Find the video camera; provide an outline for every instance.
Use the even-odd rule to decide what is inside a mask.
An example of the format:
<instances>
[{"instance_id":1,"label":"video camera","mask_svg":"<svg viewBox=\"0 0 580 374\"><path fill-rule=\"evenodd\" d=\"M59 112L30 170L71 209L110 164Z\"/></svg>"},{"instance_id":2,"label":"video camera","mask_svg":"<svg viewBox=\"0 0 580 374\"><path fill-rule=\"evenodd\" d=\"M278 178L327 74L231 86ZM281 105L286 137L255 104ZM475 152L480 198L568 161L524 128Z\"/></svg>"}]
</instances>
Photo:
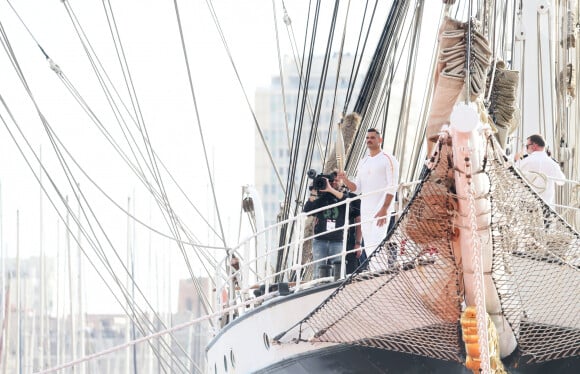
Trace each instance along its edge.
<instances>
[{"instance_id":1,"label":"video camera","mask_svg":"<svg viewBox=\"0 0 580 374\"><path fill-rule=\"evenodd\" d=\"M309 178L313 179L313 182L312 187L318 191L322 190L326 188L326 179L328 179L329 183L333 182L337 175L336 171L327 175L320 173L322 174L317 174L317 173L315 169L310 169L307 174Z\"/></svg>"}]
</instances>

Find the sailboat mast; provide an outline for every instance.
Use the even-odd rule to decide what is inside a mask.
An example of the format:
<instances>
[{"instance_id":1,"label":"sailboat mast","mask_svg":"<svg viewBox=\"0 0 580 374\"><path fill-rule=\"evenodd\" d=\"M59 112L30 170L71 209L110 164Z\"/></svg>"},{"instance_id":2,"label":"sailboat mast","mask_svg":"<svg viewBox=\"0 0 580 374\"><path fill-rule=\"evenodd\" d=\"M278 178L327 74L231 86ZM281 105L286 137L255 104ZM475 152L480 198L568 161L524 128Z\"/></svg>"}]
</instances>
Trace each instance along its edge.
<instances>
[{"instance_id":1,"label":"sailboat mast","mask_svg":"<svg viewBox=\"0 0 580 374\"><path fill-rule=\"evenodd\" d=\"M83 272L82 265L82 256L81 241L82 239L80 225L77 225L77 267L78 265L77 278L78 318L80 329L79 353L82 358L86 353L85 320L83 298L83 280L82 276ZM79 367L80 374L85 374L86 370L86 362L82 362ZM81 212L80 204L78 207L77 221L80 222Z\"/></svg>"},{"instance_id":2,"label":"sailboat mast","mask_svg":"<svg viewBox=\"0 0 580 374\"><path fill-rule=\"evenodd\" d=\"M74 310L74 294L72 276L72 260L70 240L70 231L68 228L70 227L69 220L69 214L67 209L66 224L67 229L66 232L66 244L68 281L69 301L70 334L71 344L71 359L75 359L77 357L76 353L77 349L76 342L76 320Z\"/></svg>"},{"instance_id":3,"label":"sailboat mast","mask_svg":"<svg viewBox=\"0 0 580 374\"><path fill-rule=\"evenodd\" d=\"M133 274L130 237L129 232L130 232L129 225L130 227L129 217L127 217L126 230L126 257L127 267L129 271L126 276L126 287L129 289L131 286ZM133 316L128 316L127 322L125 325L125 336L133 341L134 313ZM129 374L130 372L131 354L132 350L130 346L125 350L124 369L124 373ZM128 311L132 310L130 303L131 301L126 297L126 308ZM127 201L127 212L130 212L130 199L128 196ZM132 297L133 299L133 292Z\"/></svg>"},{"instance_id":4,"label":"sailboat mast","mask_svg":"<svg viewBox=\"0 0 580 374\"><path fill-rule=\"evenodd\" d=\"M21 368L22 362L22 343L21 339L22 327L22 323L21 319L22 317L20 284L21 280L20 265L20 247L19 224L20 220L19 215L19 210L17 210L16 215L16 291L17 317L17 330L16 349L18 353L16 363L16 373L22 374Z\"/></svg>"},{"instance_id":5,"label":"sailboat mast","mask_svg":"<svg viewBox=\"0 0 580 374\"><path fill-rule=\"evenodd\" d=\"M8 367L8 355L10 344L10 335L11 325L10 321L11 317L11 293L12 273L7 278L5 275L5 263L4 259L8 256L4 256L5 252L4 246L2 244L2 250L3 254L2 259L2 273L3 285L5 285L6 290L4 300L4 310L2 329L2 337L0 341L0 361L2 364L2 373L6 374ZM1 209L0 205L0 222L2 222ZM2 290L4 291L4 286Z\"/></svg>"},{"instance_id":6,"label":"sailboat mast","mask_svg":"<svg viewBox=\"0 0 580 374\"><path fill-rule=\"evenodd\" d=\"M61 268L60 270L61 262L61 251L57 249L56 261L56 265L57 269L56 274L56 307L55 311L56 315L56 333L55 337L56 345L55 349L56 353L56 363L60 364L64 362L63 355L64 357L62 339L63 335L62 330L61 299ZM61 221L57 220L57 248L60 249L60 222ZM68 195L65 200L68 205Z\"/></svg>"},{"instance_id":7,"label":"sailboat mast","mask_svg":"<svg viewBox=\"0 0 580 374\"><path fill-rule=\"evenodd\" d=\"M127 216L127 254L129 263L130 273L129 280L131 288L131 299L134 304L135 300L135 268L134 245L134 226L132 231L130 216ZM137 348L134 343L131 348L131 356L132 360L127 359L127 373L130 373L130 369L131 365L128 363L132 361L133 365L133 373L137 374L137 354L136 350ZM133 317L131 318L131 322L128 326L130 329L130 334L131 340L136 340L135 325L135 320L136 316L133 311ZM131 213L131 198L127 198L127 211ZM134 308L128 307L127 310L134 310ZM132 213L134 216L134 208Z\"/></svg>"},{"instance_id":8,"label":"sailboat mast","mask_svg":"<svg viewBox=\"0 0 580 374\"><path fill-rule=\"evenodd\" d=\"M9 338L10 334L7 332L11 330L10 329L10 278L6 287L5 297L4 314L2 329L2 340L0 340L0 361L2 364L2 373L5 374L7 373L7 366L8 352ZM6 349L3 348L6 347Z\"/></svg>"},{"instance_id":9,"label":"sailboat mast","mask_svg":"<svg viewBox=\"0 0 580 374\"><path fill-rule=\"evenodd\" d=\"M39 149L39 173L38 171L39 178L39 254L40 276L40 305L39 344L39 364L41 369L46 368L45 359L45 343L48 336L45 332L46 325L45 324L45 319L47 315L46 300L46 279L45 258L43 240L43 190L42 167L42 148Z\"/></svg>"},{"instance_id":10,"label":"sailboat mast","mask_svg":"<svg viewBox=\"0 0 580 374\"><path fill-rule=\"evenodd\" d=\"M9 299L9 285L7 284L6 273L6 263L5 265L6 256L3 243L3 217L2 210L3 212L2 197L2 185L0 182L0 264L1 278L0 292L2 292L1 299L0 310L2 321L0 340L0 365L4 365L5 361L4 354L5 340L7 337L7 323ZM5 372L5 368L4 370L1 372Z\"/></svg>"}]
</instances>

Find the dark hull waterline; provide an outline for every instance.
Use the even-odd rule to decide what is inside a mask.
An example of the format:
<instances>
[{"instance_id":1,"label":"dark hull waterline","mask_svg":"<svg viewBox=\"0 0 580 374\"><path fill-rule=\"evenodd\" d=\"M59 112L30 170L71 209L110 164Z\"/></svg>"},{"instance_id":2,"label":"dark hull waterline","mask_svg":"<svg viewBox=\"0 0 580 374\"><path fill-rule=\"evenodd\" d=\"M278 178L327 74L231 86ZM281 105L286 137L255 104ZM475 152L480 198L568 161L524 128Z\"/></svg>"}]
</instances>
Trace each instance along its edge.
<instances>
[{"instance_id":1,"label":"dark hull waterline","mask_svg":"<svg viewBox=\"0 0 580 374\"><path fill-rule=\"evenodd\" d=\"M426 357L362 346L341 345L340 346L312 351L302 355L296 356L259 371L256 373L277 373L300 374L312 373L361 374L397 373L420 374L430 373L439 374L472 374L471 370L466 369L463 363L439 360ZM557 374L580 373L580 356L547 362L539 364L526 364L526 358L515 354L506 359L504 363L507 367L508 372L514 374L542 374L546 373Z\"/></svg>"}]
</instances>

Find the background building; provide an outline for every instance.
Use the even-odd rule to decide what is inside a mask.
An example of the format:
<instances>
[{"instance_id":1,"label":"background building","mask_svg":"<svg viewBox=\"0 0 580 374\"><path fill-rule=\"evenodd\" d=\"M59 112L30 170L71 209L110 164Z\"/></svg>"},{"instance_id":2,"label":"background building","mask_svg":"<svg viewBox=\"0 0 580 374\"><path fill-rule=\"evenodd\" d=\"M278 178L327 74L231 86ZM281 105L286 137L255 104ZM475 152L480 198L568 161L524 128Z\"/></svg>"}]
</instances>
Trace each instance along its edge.
<instances>
[{"instance_id":1,"label":"background building","mask_svg":"<svg viewBox=\"0 0 580 374\"><path fill-rule=\"evenodd\" d=\"M188 329L182 329L175 332L175 339L182 344L191 355L191 359L197 369L192 372L206 372L205 367L205 349L212 335L211 327L209 321L206 320L199 323L195 323ZM202 301L196 287L191 279L184 279L179 282L178 305L178 311L173 321L175 326L201 317L208 314L204 309ZM210 278L196 278L199 286L205 294L204 296L209 299L212 296Z\"/></svg>"},{"instance_id":2,"label":"background building","mask_svg":"<svg viewBox=\"0 0 580 374\"><path fill-rule=\"evenodd\" d=\"M268 87L257 88L255 99L255 110L257 119L262 129L265 141L284 185L287 179L290 160L290 147L296 122L296 110L300 81L299 72L296 63L293 59L286 57L283 62L284 77L273 76ZM338 56L331 56L329 63L328 75L325 82L324 96L318 130L318 134L321 144L325 144L332 115L334 111L334 121L338 124L344 105L349 81L354 60L351 55L342 56L340 74L337 81L336 71L339 64ZM266 226L273 225L280 210L280 205L284 198L283 189L277 177L259 132L256 132L255 149L255 185L262 198ZM316 93L320 84L323 62L323 56L316 56L313 61L309 82L309 95L307 103L306 113L311 113L316 99ZM313 158L312 167L318 172L322 171L321 152L324 148L320 144L316 144ZM312 117L307 115L302 130L302 144L301 149L305 149L305 143L312 127ZM302 164L304 160L304 152L298 155L298 162ZM287 102L283 103L283 89ZM366 71L366 67L361 67L360 71Z\"/></svg>"},{"instance_id":3,"label":"background building","mask_svg":"<svg viewBox=\"0 0 580 374\"><path fill-rule=\"evenodd\" d=\"M92 360L75 365L74 371L80 373L159 373L171 365L195 373L205 372L205 348L212 335L210 321L199 318L207 315L198 292L191 279L183 280L179 282L177 313L139 313L138 309L131 315L132 308L128 307L127 314L93 314L71 309L71 300L60 300L57 292L56 259L32 257L23 259L3 258L1 262L0 325L2 331L0 342L0 371L8 373L27 372L36 372L121 346L129 341L140 339L147 335L200 319L189 327L148 339L122 349L116 349ZM211 284L209 278L197 278L197 282L206 299L211 297ZM81 291L87 297L91 297L94 290L88 287ZM61 275L61 280L68 281L68 277ZM60 297L67 296L69 292L63 292Z\"/></svg>"}]
</instances>

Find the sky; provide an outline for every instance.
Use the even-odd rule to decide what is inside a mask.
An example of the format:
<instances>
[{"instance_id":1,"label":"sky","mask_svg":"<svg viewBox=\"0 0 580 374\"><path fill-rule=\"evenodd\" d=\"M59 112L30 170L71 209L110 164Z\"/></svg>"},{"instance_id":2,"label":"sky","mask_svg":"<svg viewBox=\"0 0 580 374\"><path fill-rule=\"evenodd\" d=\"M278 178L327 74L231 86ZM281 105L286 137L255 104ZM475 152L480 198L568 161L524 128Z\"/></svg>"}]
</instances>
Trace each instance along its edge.
<instances>
[{"instance_id":1,"label":"sky","mask_svg":"<svg viewBox=\"0 0 580 374\"><path fill-rule=\"evenodd\" d=\"M248 234L246 223L240 226L242 186L251 185L258 170L254 170L255 123L250 108L254 106L254 93L257 87L269 85L271 78L278 73L278 55L291 55L288 30L292 31L299 47L303 43L308 0L284 1L291 23L291 30L283 25L282 1L249 0L179 1L177 12L173 3L150 0L130 0L104 2L68 1L0 1L0 21L35 101L50 130L70 155L63 156L75 179L68 179L47 134L47 130L9 59L5 49L0 54L0 93L8 108L0 107L0 173L1 223L0 240L3 258L49 256L58 258L57 274L66 274L67 255L74 266L79 246L73 237L79 237L75 224L68 233L64 223L80 215L90 237L98 238L99 255L83 237L79 244L85 251L82 270L76 273L82 288L105 290L99 274L112 283L101 265L90 267L89 262L110 261L118 274L122 274L122 263L135 269L135 277L146 293L170 293L169 302L162 296L148 296L155 303L174 309L178 280L190 277L180 249L168 236L173 236L170 226L149 193L103 135L105 130L129 159L136 159L126 139L134 137L143 155L138 164L146 170L146 150L153 149L163 164L158 164L167 196L176 213L193 233L197 242L209 247L225 245L207 229L204 219L225 236L226 246L231 247ZM91 65L98 65L129 110L115 114ZM113 303L106 290L87 300L88 308L95 312L107 311ZM114 23L117 27L128 70L121 68L109 26ZM42 182L57 207L53 208L34 175L40 168L33 151L40 157L47 172L42 174ZM203 261L198 260L188 249L194 275L204 274ZM37 43L61 70L63 79L52 71ZM186 69L177 20L179 15L190 71ZM358 29L346 34L346 52L358 34ZM131 103L140 108L141 128L130 120L136 116ZM349 8L348 18L356 19L361 2ZM69 292L64 278L58 278L60 292ZM328 33L328 22L323 18L318 33ZM98 59L89 60L83 48L92 50ZM70 213L64 210L61 198L70 200ZM130 78L135 94L130 94L125 83ZM223 257L224 249L210 249L218 257ZM121 209L129 210L136 219L129 219ZM279 27L277 35L274 25L274 9ZM221 223L214 207L214 198L220 211ZM77 99L70 93L70 86L79 94ZM150 148L141 139L146 132ZM222 34L218 33L214 20L218 20ZM125 127L119 125L119 116L126 121ZM16 135L16 142L11 139L9 130ZM14 7L25 25L17 17L10 4ZM25 157L20 154L17 145L23 148ZM332 8L325 8L323 13L330 14ZM59 191L49 185L53 180ZM79 105L79 97L86 106Z\"/></svg>"},{"instance_id":2,"label":"sky","mask_svg":"<svg viewBox=\"0 0 580 374\"><path fill-rule=\"evenodd\" d=\"M234 245L238 237L242 187L254 181L253 153L255 124L249 109L256 87L267 84L278 68L271 1L213 1L230 52L227 56L205 1L178 2L195 96L191 94L176 19L176 11L171 2L147 1L112 1L112 7L142 115L152 147L201 214L219 228L206 165L210 166L228 247ZM0 5L0 21L40 111L55 134L72 156L66 158L80 187L97 219L90 224L98 232L100 224L108 236L98 235L107 257L127 258L127 248L136 248L137 278L146 280L154 271L176 290L175 279L166 280L167 272L175 278L186 278L189 274L174 243L130 220L102 194L73 162L77 163L116 204L130 210L140 221L167 235L170 229L141 183L135 177L50 67L34 41L5 0ZM4 258L39 256L41 252L62 259L70 250L74 257L77 245L64 228L67 214L56 192L50 188L48 175L43 174L42 179L63 218L59 218L47 197L41 194L39 184L9 134L7 127L16 135L19 127L25 136L15 135L32 167L38 174L39 166L27 144L38 154L61 195L69 198L72 212L79 212L79 206L59 163L40 118L3 50L0 56L0 92L10 111L0 108L3 121L0 127L1 244ZM125 151L129 152L120 127L114 117L72 24L71 17L76 18L109 77L128 106L131 102L112 42L102 2L68 2L68 9L59 1L11 1L32 35L75 88L102 125ZM197 214L163 171L165 185L173 207L192 231L204 226ZM196 232L197 241L207 245L222 245L204 229ZM99 298L91 302L96 312L109 303ZM99 288L100 280L86 278L87 288ZM141 136L133 124L127 124L135 137ZM193 262L194 272L201 272L200 263ZM87 277L95 277L93 270L84 272ZM238 75L244 88L248 103L238 81ZM291 2L301 7L308 2ZM230 58L235 62L237 77ZM108 247L116 247L116 255ZM208 159L202 155L205 147Z\"/></svg>"},{"instance_id":3,"label":"sky","mask_svg":"<svg viewBox=\"0 0 580 374\"><path fill-rule=\"evenodd\" d=\"M142 154L139 165L146 170L147 150L152 148L163 164L158 164L167 196L176 213L193 233L197 242L210 247L224 245L206 226L204 218L224 237L226 246L231 247L248 234L247 225L241 215L242 186L254 184L254 171L255 122L251 111L256 87L269 85L271 77L278 74L278 56L291 55L289 29L299 46L303 43L308 1L221 0L217 1L178 1L177 11L172 2L126 0L110 2L2 0L0 4L0 22L41 115L37 111L9 59L5 48L0 55L0 94L7 105L0 107L0 173L1 223L0 240L3 258L49 256L58 258L57 274L65 273L69 254L74 268L79 246L85 250L78 283L85 289L103 289L104 283L98 278L103 266L92 268L87 262L118 262L116 272L122 274L122 265L135 268L135 277L144 289L169 288L172 294L169 303L173 309L178 280L190 276L180 249L168 236L173 236L169 225L149 193L106 138L104 132L117 142L115 146L132 160L136 158L126 139L134 138ZM114 112L91 65L102 66L99 70L129 109ZM57 149L71 154L63 156L75 179L68 178L48 136L49 131L61 144ZM73 216L80 216L89 237L98 238L92 246L82 237L78 245L74 239L80 237ZM90 298L89 309L99 312L111 305L110 297ZM204 274L203 264L188 251L194 275ZM52 71L38 44L63 73L60 77ZM290 29L283 25L283 2L292 21ZM189 72L181 45L178 17L182 27ZM40 175L48 196L42 193L34 174ZM328 21L322 19L319 32L328 33ZM113 37L123 48L123 56L114 48ZM355 5L349 7L349 17L358 17ZM109 32L113 23L118 30L119 40ZM66 211L60 199L69 199L70 211ZM346 35L347 40L356 40L358 30ZM142 117L140 128L130 119L138 116ZM42 174L36 157L41 158L46 172ZM129 219L121 209L129 210L136 219ZM143 133L147 135L151 148L144 146ZM135 93L131 95L125 83L130 81ZM274 10L279 24L278 34L274 26ZM222 258L223 249L209 249ZM79 94L76 98L69 91L70 86ZM58 278L59 290L66 279ZM322 12L330 15L332 8L324 8ZM118 118L124 118L126 125L120 126ZM213 204L216 200L222 222ZM222 27L220 35L213 19ZM92 60L88 58L85 48L91 51ZM71 228L69 233L65 228L67 219ZM70 292L65 284L60 292ZM12 140L9 131L16 135L16 141ZM132 111L131 103L141 111ZM119 64L120 55L126 64Z\"/></svg>"}]
</instances>

